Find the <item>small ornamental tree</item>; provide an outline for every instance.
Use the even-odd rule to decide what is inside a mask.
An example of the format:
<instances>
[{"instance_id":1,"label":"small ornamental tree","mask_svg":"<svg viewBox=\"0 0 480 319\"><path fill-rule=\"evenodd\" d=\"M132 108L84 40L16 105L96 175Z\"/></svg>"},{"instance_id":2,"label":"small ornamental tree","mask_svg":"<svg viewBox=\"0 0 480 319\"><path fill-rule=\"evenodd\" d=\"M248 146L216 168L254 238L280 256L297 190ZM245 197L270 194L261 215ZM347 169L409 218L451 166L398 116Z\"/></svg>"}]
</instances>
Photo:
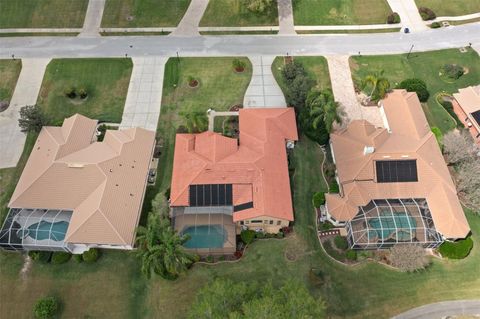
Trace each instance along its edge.
<instances>
[{"instance_id":1,"label":"small ornamental tree","mask_svg":"<svg viewBox=\"0 0 480 319\"><path fill-rule=\"evenodd\" d=\"M411 78L409 79L404 80L396 87L399 89L405 89L409 92L415 92L419 98L420 102L427 102L428 99L430 95L429 91L428 91L426 83L422 80L415 78Z\"/></svg>"},{"instance_id":2,"label":"small ornamental tree","mask_svg":"<svg viewBox=\"0 0 480 319\"><path fill-rule=\"evenodd\" d=\"M243 61L239 59L235 59L232 61L232 65L236 72L243 72L246 66L246 63Z\"/></svg>"},{"instance_id":3,"label":"small ornamental tree","mask_svg":"<svg viewBox=\"0 0 480 319\"><path fill-rule=\"evenodd\" d=\"M443 72L445 76L453 80L456 80L461 77L464 73L464 68L461 66L457 64L445 64L442 68L442 74Z\"/></svg>"},{"instance_id":4,"label":"small ornamental tree","mask_svg":"<svg viewBox=\"0 0 480 319\"><path fill-rule=\"evenodd\" d=\"M423 7L421 7L418 9L419 13L424 21L430 20L434 20L436 17L436 13L435 15L434 11L429 8Z\"/></svg>"},{"instance_id":5,"label":"small ornamental tree","mask_svg":"<svg viewBox=\"0 0 480 319\"><path fill-rule=\"evenodd\" d=\"M34 132L39 133L43 126L48 125L48 120L47 118L39 106L35 105L28 105L20 108L20 117L18 121L22 132L26 133L29 132Z\"/></svg>"},{"instance_id":6,"label":"small ornamental tree","mask_svg":"<svg viewBox=\"0 0 480 319\"><path fill-rule=\"evenodd\" d=\"M35 318L42 319L44 319L53 318L56 314L58 310L58 302L55 297L44 297L46 298L42 298L37 301L34 307L34 314Z\"/></svg>"},{"instance_id":7,"label":"small ornamental tree","mask_svg":"<svg viewBox=\"0 0 480 319\"><path fill-rule=\"evenodd\" d=\"M399 14L396 12L392 12L394 13L389 14L387 18L387 23L390 24L397 24L401 22L401 20Z\"/></svg>"},{"instance_id":8,"label":"small ornamental tree","mask_svg":"<svg viewBox=\"0 0 480 319\"><path fill-rule=\"evenodd\" d=\"M430 259L426 256L424 248L418 245L398 244L390 249L390 254L389 259L392 266L406 272L411 272L424 269L431 263Z\"/></svg>"},{"instance_id":9,"label":"small ornamental tree","mask_svg":"<svg viewBox=\"0 0 480 319\"><path fill-rule=\"evenodd\" d=\"M244 243L248 245L248 244L252 243L255 238L255 231L251 230L247 229L249 230L243 230L241 233L241 238Z\"/></svg>"}]
</instances>

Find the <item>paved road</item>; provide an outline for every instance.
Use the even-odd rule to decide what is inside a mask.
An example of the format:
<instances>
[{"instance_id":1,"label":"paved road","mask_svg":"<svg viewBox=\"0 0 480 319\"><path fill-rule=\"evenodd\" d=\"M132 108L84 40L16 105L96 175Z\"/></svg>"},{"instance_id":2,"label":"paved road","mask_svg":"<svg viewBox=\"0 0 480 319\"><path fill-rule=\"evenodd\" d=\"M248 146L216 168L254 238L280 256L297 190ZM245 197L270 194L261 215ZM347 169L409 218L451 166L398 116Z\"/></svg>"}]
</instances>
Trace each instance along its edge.
<instances>
[{"instance_id":1,"label":"paved road","mask_svg":"<svg viewBox=\"0 0 480 319\"><path fill-rule=\"evenodd\" d=\"M392 317L392 319L436 319L445 318L449 316L462 315L473 315L480 316L480 300L459 300L457 301L450 301L435 303L415 308L403 313L396 316Z\"/></svg>"},{"instance_id":2,"label":"paved road","mask_svg":"<svg viewBox=\"0 0 480 319\"><path fill-rule=\"evenodd\" d=\"M201 36L193 37L143 36L83 38L79 37L30 37L0 38L0 58L8 58L13 54L20 58L39 57L55 58L62 57L122 57L127 53L131 56L175 56L177 51L182 56L214 56L237 55L284 55L288 53L292 55L333 55L337 54L348 55L358 54L359 50L363 54L400 53L409 51L414 44L413 51L424 51L449 48L455 48L473 43L480 46L480 22L461 26L429 30L412 34L395 33L387 34L310 35L296 36Z\"/></svg>"}]
</instances>

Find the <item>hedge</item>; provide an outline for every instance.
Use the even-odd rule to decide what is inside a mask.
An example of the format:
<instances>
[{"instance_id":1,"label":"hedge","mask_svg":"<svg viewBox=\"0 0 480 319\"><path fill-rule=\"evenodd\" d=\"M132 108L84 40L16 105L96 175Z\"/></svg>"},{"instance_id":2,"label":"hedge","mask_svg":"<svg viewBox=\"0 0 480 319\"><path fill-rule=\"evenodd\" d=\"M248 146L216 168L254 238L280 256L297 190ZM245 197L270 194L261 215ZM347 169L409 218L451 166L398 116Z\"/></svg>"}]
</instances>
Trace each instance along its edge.
<instances>
[{"instance_id":1,"label":"hedge","mask_svg":"<svg viewBox=\"0 0 480 319\"><path fill-rule=\"evenodd\" d=\"M241 233L241 238L244 243L248 245L248 244L252 243L255 238L255 231L249 229L247 230L243 230Z\"/></svg>"},{"instance_id":2,"label":"hedge","mask_svg":"<svg viewBox=\"0 0 480 319\"><path fill-rule=\"evenodd\" d=\"M64 252L54 252L51 259L52 264L62 264L67 262L71 259L72 255L70 253Z\"/></svg>"},{"instance_id":3,"label":"hedge","mask_svg":"<svg viewBox=\"0 0 480 319\"><path fill-rule=\"evenodd\" d=\"M53 252L47 251L29 251L28 254L31 258L32 260L37 261L44 263L49 263L51 259L52 253Z\"/></svg>"},{"instance_id":4,"label":"hedge","mask_svg":"<svg viewBox=\"0 0 480 319\"><path fill-rule=\"evenodd\" d=\"M89 249L89 250L83 253L82 257L84 262L91 263L96 262L99 256L99 252L98 249L92 248Z\"/></svg>"},{"instance_id":5,"label":"hedge","mask_svg":"<svg viewBox=\"0 0 480 319\"><path fill-rule=\"evenodd\" d=\"M451 259L462 259L468 256L470 252L473 247L473 241L471 237L467 237L466 239L453 242L445 242L440 246L438 250L443 257Z\"/></svg>"}]
</instances>

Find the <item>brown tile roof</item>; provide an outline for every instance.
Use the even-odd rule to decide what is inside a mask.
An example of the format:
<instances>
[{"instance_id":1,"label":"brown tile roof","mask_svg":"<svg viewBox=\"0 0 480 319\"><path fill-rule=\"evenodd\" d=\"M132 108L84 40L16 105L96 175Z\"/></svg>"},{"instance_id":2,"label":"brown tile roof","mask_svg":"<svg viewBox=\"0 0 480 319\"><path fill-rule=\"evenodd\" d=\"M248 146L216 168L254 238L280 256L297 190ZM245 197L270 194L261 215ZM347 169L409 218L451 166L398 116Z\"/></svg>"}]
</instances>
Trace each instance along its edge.
<instances>
[{"instance_id":1,"label":"brown tile roof","mask_svg":"<svg viewBox=\"0 0 480 319\"><path fill-rule=\"evenodd\" d=\"M217 133L207 132L196 134L177 134L175 149L171 193L171 206L189 206L189 185L200 184L233 184L233 200L235 205L253 200L253 208L235 212L233 216L234 221L242 220L262 216L269 216L293 221L293 210L290 192L287 155L285 145L286 140L298 140L294 110L291 108L272 109L242 109L239 113L240 136L239 140L225 137Z\"/></svg>"},{"instance_id":2,"label":"brown tile roof","mask_svg":"<svg viewBox=\"0 0 480 319\"><path fill-rule=\"evenodd\" d=\"M471 86L466 88L460 89L458 93L454 93L453 96L467 116L471 124L480 132L480 124L474 118L472 114L480 110L480 85L475 86Z\"/></svg>"},{"instance_id":3,"label":"brown tile roof","mask_svg":"<svg viewBox=\"0 0 480 319\"><path fill-rule=\"evenodd\" d=\"M456 189L435 138L431 132L417 96L404 90L395 90L382 101L386 119L386 128L377 128L365 121L353 121L347 128L331 134L331 142L336 164L338 177L343 190L343 196L332 194L327 194L326 199L329 213L338 221L347 221L353 218L358 212L358 207L366 205L371 199L406 198L426 198L437 229L447 238L464 238L470 230L462 208L456 194ZM417 163L418 182L389 183L376 183L375 168L375 160L403 160L405 159L415 159ZM373 147L375 152L364 154L365 147Z\"/></svg>"},{"instance_id":4,"label":"brown tile roof","mask_svg":"<svg viewBox=\"0 0 480 319\"><path fill-rule=\"evenodd\" d=\"M44 127L41 131L8 206L18 208L39 208L73 210L73 213L64 242L79 243L126 245L132 245L143 199L143 195L155 137L155 133L139 128L135 128L119 131L107 131L103 142L93 142L97 122L78 114L64 120L63 127Z\"/></svg>"}]
</instances>

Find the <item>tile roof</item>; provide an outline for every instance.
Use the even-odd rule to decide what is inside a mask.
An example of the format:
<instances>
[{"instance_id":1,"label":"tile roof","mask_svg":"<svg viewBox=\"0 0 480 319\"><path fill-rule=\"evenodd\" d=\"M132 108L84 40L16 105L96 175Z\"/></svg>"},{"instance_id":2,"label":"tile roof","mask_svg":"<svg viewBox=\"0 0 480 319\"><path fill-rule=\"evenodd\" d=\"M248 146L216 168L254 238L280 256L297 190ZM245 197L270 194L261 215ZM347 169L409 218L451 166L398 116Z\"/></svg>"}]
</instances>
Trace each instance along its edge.
<instances>
[{"instance_id":1,"label":"tile roof","mask_svg":"<svg viewBox=\"0 0 480 319\"><path fill-rule=\"evenodd\" d=\"M200 184L233 184L233 197L235 205L253 200L253 208L235 212L233 216L235 221L262 216L268 216L293 221L293 211L290 190L287 155L285 145L286 140L298 140L294 111L292 108L271 108L267 109L242 109L239 113L239 127L240 135L239 140L225 137L217 133L207 132L196 134L177 134L175 149L171 193L171 206L189 206L189 185Z\"/></svg>"},{"instance_id":2,"label":"tile roof","mask_svg":"<svg viewBox=\"0 0 480 319\"><path fill-rule=\"evenodd\" d=\"M331 134L331 143L336 163L337 173L343 192L342 196L335 194L326 194L326 200L329 213L338 221L347 221L353 218L358 212L358 207L366 205L371 199L406 198L426 198L437 230L447 238L464 238L470 230L462 208L456 194L456 189L435 138L429 127L419 101L415 93L409 93L404 90L395 90L382 101L386 128L377 128L365 121L353 121L347 128ZM417 160L418 182L388 183L376 183L375 170L375 160L404 160L406 159ZM373 153L365 152L365 147L370 147L374 149Z\"/></svg>"},{"instance_id":3,"label":"tile roof","mask_svg":"<svg viewBox=\"0 0 480 319\"><path fill-rule=\"evenodd\" d=\"M472 125L476 127L479 132L480 130L480 122L474 117L473 113L480 112L480 85L475 86L471 86L466 88L460 89L458 93L454 93L453 95L455 99L463 110L469 119Z\"/></svg>"},{"instance_id":4,"label":"tile roof","mask_svg":"<svg viewBox=\"0 0 480 319\"><path fill-rule=\"evenodd\" d=\"M150 161L155 141L155 133L139 128L116 131L107 131L103 142L93 142L97 121L78 114L64 120L63 127L44 127L41 131L10 201L9 207L18 208L40 208L72 210L73 212L64 242L92 244L133 245L135 230L138 223Z\"/></svg>"}]
</instances>

